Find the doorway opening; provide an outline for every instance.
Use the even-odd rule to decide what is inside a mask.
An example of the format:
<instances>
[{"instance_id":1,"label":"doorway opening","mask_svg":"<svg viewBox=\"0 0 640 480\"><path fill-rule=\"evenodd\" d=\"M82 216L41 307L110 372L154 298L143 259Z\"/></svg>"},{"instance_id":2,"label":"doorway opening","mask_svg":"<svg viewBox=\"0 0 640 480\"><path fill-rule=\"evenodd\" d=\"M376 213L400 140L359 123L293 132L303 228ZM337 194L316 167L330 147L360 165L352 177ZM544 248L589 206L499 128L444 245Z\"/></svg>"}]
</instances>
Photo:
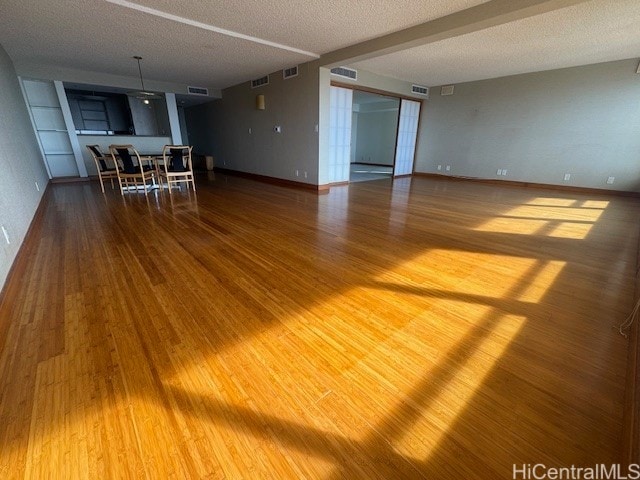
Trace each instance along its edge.
<instances>
[{"instance_id":1,"label":"doorway opening","mask_svg":"<svg viewBox=\"0 0 640 480\"><path fill-rule=\"evenodd\" d=\"M350 173L349 182L357 182L392 178L394 169L400 102L400 98L364 91L354 90L353 94L352 111Z\"/></svg>"},{"instance_id":2,"label":"doorway opening","mask_svg":"<svg viewBox=\"0 0 640 480\"><path fill-rule=\"evenodd\" d=\"M419 120L422 102L392 93L339 84L332 82L330 89L329 134L327 168L327 183L333 184L384 179L412 175L415 155Z\"/></svg>"}]
</instances>

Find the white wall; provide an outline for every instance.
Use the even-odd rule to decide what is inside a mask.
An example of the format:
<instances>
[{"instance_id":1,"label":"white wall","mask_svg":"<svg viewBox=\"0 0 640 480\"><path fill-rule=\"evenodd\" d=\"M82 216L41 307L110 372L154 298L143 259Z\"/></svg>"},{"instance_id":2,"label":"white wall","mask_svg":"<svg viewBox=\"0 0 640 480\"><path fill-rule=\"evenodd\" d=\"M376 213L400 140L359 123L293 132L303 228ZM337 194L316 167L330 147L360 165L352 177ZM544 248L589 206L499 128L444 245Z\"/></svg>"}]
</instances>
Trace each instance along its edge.
<instances>
[{"instance_id":1,"label":"white wall","mask_svg":"<svg viewBox=\"0 0 640 480\"><path fill-rule=\"evenodd\" d=\"M281 71L271 73L269 84L252 90L248 82L223 90L221 100L191 107L185 109L190 142L194 145L194 152L215 157L215 166L255 174L313 184L317 184L318 138L315 128L318 121L318 69L305 64L299 66L299 75L290 79L283 80ZM259 94L265 95L266 110L255 109L255 97ZM282 133L274 133L274 126L281 126Z\"/></svg>"},{"instance_id":2,"label":"white wall","mask_svg":"<svg viewBox=\"0 0 640 480\"><path fill-rule=\"evenodd\" d=\"M395 102L396 111L361 111L356 113L357 119L356 127L357 131L355 144L352 144L353 162L368 163L383 165L393 166L395 153L397 128L398 124L399 102Z\"/></svg>"},{"instance_id":3,"label":"white wall","mask_svg":"<svg viewBox=\"0 0 640 480\"><path fill-rule=\"evenodd\" d=\"M423 108L416 160L416 172L445 173L445 165L451 165L451 174L488 179L501 179L539 183L633 191L640 190L640 75L636 74L637 59L521 75L455 85L454 96L440 96L440 88L432 88L430 99ZM507 176L496 176L497 169L507 169ZM616 177L614 185L606 185L608 176ZM562 180L567 172L571 175L570 182ZM444 165L440 172L436 165Z\"/></svg>"},{"instance_id":4,"label":"white wall","mask_svg":"<svg viewBox=\"0 0 640 480\"><path fill-rule=\"evenodd\" d=\"M0 234L0 289L4 284L9 270L23 241L48 181L48 177L13 64L4 50L0 45L0 128L0 190L0 224L6 228L10 237L10 245L5 242L4 235ZM40 192L36 191L35 182L39 182Z\"/></svg>"}]
</instances>

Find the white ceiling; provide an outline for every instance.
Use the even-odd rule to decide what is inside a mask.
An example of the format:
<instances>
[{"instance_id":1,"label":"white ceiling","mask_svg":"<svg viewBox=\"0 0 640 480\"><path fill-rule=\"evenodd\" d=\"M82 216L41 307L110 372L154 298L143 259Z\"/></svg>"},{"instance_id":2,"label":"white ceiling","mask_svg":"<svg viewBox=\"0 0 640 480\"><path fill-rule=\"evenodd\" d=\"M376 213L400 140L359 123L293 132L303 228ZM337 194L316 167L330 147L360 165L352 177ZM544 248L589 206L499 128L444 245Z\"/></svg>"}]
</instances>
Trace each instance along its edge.
<instances>
[{"instance_id":1,"label":"white ceiling","mask_svg":"<svg viewBox=\"0 0 640 480\"><path fill-rule=\"evenodd\" d=\"M132 55L142 55L144 79L220 89L287 67L312 60L325 53L432 20L462 10L487 3L487 0L325 0L227 0L138 0L133 4L125 0L0 0L0 42L17 66L40 65L133 77L137 77L137 67ZM581 4L357 63L357 67L377 73L431 86L640 56L640 0L592 0Z\"/></svg>"},{"instance_id":2,"label":"white ceiling","mask_svg":"<svg viewBox=\"0 0 640 480\"><path fill-rule=\"evenodd\" d=\"M357 63L352 66L385 75L430 86L456 83L573 66L640 57L640 0L593 0L585 3L445 40Z\"/></svg>"},{"instance_id":3,"label":"white ceiling","mask_svg":"<svg viewBox=\"0 0 640 480\"><path fill-rule=\"evenodd\" d=\"M143 76L148 79L213 88L224 88L290 66L312 60L316 57L223 34L103 0L1 0L0 42L18 67L23 64L39 64L127 76L137 76L137 67L132 55L141 55L143 59ZM232 0L228 1L174 0L136 0L137 6L223 29L319 55L341 47L382 35L480 4L487 0L362 0L347 2L340 0L309 1L305 0Z\"/></svg>"}]
</instances>

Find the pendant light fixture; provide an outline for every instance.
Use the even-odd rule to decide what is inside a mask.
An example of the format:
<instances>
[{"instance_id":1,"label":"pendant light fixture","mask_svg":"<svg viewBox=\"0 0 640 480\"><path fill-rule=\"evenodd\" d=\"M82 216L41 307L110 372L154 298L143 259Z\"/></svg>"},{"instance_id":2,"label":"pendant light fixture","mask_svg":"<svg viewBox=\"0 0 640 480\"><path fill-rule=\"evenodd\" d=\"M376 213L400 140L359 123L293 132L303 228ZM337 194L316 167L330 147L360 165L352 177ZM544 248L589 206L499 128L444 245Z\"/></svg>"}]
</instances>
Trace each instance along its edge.
<instances>
[{"instance_id":1,"label":"pendant light fixture","mask_svg":"<svg viewBox=\"0 0 640 480\"><path fill-rule=\"evenodd\" d=\"M131 58L134 58L137 62L141 85L141 90L137 91L133 91L127 92L127 95L134 97L142 101L143 103L148 104L150 100L155 99L160 99L163 97L156 93L145 90L143 78L141 68L141 64L142 56L135 56Z\"/></svg>"}]
</instances>

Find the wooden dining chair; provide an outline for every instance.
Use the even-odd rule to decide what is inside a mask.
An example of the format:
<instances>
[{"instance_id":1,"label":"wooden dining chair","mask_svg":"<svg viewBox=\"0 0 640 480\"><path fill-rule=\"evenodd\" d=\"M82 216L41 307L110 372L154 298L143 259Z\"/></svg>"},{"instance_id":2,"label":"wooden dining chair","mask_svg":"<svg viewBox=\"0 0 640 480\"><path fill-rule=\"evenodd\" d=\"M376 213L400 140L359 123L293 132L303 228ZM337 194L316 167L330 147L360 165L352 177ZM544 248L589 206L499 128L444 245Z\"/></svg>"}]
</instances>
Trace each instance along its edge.
<instances>
[{"instance_id":1,"label":"wooden dining chair","mask_svg":"<svg viewBox=\"0 0 640 480\"><path fill-rule=\"evenodd\" d=\"M109 156L103 154L98 145L86 145L95 163L101 187L102 193L105 193L104 184L105 179L110 179L112 190L114 187L114 179L117 179L117 168L115 165L111 166L112 158Z\"/></svg>"},{"instance_id":2,"label":"wooden dining chair","mask_svg":"<svg viewBox=\"0 0 640 480\"><path fill-rule=\"evenodd\" d=\"M188 189L190 183L195 193L195 184L192 163L192 146L180 145L165 145L163 148L163 164L160 170L160 177L166 179L170 195L172 192L172 185L178 185L184 181Z\"/></svg>"},{"instance_id":3,"label":"wooden dining chair","mask_svg":"<svg viewBox=\"0 0 640 480\"><path fill-rule=\"evenodd\" d=\"M144 164L139 154L133 145L128 144L126 145L110 145L109 149L114 162L118 168L116 170L122 196L124 194L124 190L133 187L137 188L142 185L145 195L148 193L148 187L155 185L155 170L152 166Z\"/></svg>"}]
</instances>

